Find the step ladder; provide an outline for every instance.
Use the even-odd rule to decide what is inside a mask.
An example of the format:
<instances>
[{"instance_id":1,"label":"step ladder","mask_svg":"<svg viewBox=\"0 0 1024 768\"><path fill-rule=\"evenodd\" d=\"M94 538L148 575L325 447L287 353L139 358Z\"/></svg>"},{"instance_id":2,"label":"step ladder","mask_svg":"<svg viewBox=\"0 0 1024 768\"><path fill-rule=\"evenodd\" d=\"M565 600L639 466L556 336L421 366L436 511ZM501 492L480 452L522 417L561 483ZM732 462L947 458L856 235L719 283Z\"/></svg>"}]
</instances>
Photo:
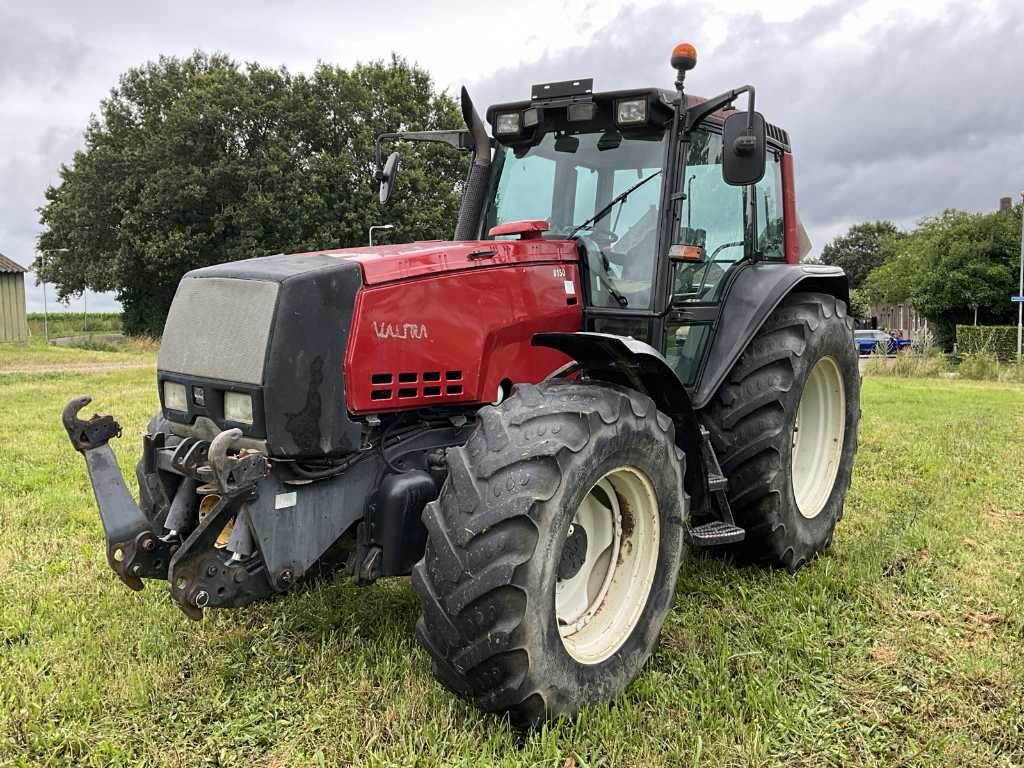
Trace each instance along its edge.
<instances>
[{"instance_id":1,"label":"step ladder","mask_svg":"<svg viewBox=\"0 0 1024 768\"><path fill-rule=\"evenodd\" d=\"M741 542L745 537L745 530L736 525L727 495L728 482L723 473L710 441L710 435L706 427L700 426L704 464L708 472L707 483L716 519L687 530L687 539L693 546L706 547L720 546Z\"/></svg>"}]
</instances>

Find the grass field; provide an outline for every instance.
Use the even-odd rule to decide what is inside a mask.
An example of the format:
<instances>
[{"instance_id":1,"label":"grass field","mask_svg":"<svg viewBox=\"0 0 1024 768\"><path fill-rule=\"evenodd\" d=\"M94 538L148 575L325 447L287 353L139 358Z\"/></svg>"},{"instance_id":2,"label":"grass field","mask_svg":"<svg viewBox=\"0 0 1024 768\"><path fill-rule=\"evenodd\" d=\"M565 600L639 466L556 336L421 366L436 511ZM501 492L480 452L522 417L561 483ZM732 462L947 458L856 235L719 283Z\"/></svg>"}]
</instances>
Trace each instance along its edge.
<instances>
[{"instance_id":1,"label":"grass field","mask_svg":"<svg viewBox=\"0 0 1024 768\"><path fill-rule=\"evenodd\" d=\"M85 342L84 346L92 348L68 347L47 344L41 330L36 330L37 321L30 315L31 336L26 344L0 343L0 374L15 372L22 373L45 372L60 370L67 372L80 372L102 368L111 368L155 364L155 353L158 348L158 342L152 339L137 337L128 338L118 345ZM60 332L71 332L72 328L56 326ZM58 337L51 323L51 338ZM108 329L94 331L99 334L110 333Z\"/></svg>"},{"instance_id":2,"label":"grass field","mask_svg":"<svg viewBox=\"0 0 1024 768\"><path fill-rule=\"evenodd\" d=\"M172 604L160 582L132 594L107 571L100 527L81 459L70 450L58 422L59 408L73 394L92 392L98 408L116 413L126 428L116 447L122 467L130 471L147 418L157 408L151 368L89 373L0 373L0 765L349 765L457 766L922 765L1010 766L1024 764L1024 439L1024 386L956 381L865 379L860 453L845 518L829 553L796 575L746 568L701 555L685 566L660 649L621 701L524 737L458 701L433 684L427 657L413 641L418 602L407 580L389 580L360 591L343 579L299 589L292 597L191 623Z\"/></svg>"}]
</instances>

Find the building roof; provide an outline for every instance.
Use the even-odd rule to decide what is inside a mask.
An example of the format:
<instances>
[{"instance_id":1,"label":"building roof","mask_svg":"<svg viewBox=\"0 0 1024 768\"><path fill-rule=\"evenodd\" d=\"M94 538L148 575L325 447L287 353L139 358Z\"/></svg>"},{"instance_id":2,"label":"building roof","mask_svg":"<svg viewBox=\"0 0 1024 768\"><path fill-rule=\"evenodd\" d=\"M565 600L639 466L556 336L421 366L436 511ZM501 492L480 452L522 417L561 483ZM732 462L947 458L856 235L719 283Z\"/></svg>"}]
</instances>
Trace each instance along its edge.
<instances>
[{"instance_id":1,"label":"building roof","mask_svg":"<svg viewBox=\"0 0 1024 768\"><path fill-rule=\"evenodd\" d=\"M27 269L19 265L15 262L9 259L0 252L0 273L24 273L28 271Z\"/></svg>"}]
</instances>

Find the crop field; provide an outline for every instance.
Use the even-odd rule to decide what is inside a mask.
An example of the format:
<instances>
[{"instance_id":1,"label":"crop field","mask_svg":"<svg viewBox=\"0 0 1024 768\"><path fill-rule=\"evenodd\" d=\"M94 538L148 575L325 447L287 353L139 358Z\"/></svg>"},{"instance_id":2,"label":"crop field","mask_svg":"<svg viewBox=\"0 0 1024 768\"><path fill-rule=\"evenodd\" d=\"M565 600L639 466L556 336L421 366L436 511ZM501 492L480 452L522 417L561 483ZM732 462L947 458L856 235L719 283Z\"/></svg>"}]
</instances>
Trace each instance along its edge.
<instances>
[{"instance_id":1,"label":"crop field","mask_svg":"<svg viewBox=\"0 0 1024 768\"><path fill-rule=\"evenodd\" d=\"M59 422L60 406L74 394L92 393L98 410L114 413L125 428L115 447L123 470L130 475L147 420L157 407L152 352L110 353L26 349L20 363L12 351L0 357L0 765L255 766L389 765L412 766L803 766L940 765L1009 766L1024 764L1024 385L868 377L864 384L860 452L845 516L829 552L796 575L733 565L728 558L692 554L683 570L659 650L621 701L525 735L457 700L433 682L427 657L412 637L419 604L408 579L392 579L361 590L343 578L301 586L288 598L191 622L171 603L161 581L133 594L117 581L104 560L101 528L81 458L71 450ZM105 365L83 373L81 360Z\"/></svg>"}]
</instances>

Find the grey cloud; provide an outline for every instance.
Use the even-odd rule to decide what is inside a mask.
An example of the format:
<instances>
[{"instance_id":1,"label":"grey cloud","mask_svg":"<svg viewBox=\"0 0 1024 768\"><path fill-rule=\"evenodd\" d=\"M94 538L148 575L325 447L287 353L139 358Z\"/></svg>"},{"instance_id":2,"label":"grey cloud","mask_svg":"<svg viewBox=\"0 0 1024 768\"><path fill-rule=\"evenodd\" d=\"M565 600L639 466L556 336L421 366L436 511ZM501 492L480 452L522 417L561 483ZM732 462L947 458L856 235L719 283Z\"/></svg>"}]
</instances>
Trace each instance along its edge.
<instances>
[{"instance_id":1,"label":"grey cloud","mask_svg":"<svg viewBox=\"0 0 1024 768\"><path fill-rule=\"evenodd\" d=\"M813 8L791 22L768 21L758 12L729 17L724 40L702 55L697 69L687 77L691 92L710 95L747 82L757 87L757 104L768 118L790 131L796 157L798 206L819 248L825 243L821 233L835 234L849 224L869 218L889 218L905 224L948 207L993 210L1000 195L1015 194L1024 182L1024 152L1019 145L1024 119L1024 102L1018 94L1024 65L1024 8L1012 0L997 0L984 8L963 2L953 4L936 20L896 12L852 40L843 27L860 5L838 2ZM594 75L598 89L672 84L667 57L682 28L699 45L714 8L702 3L681 6L669 3L642 11L625 10L583 47L549 51L534 64L500 71L474 84L474 95L485 101L524 98L531 82Z\"/></svg>"},{"instance_id":2,"label":"grey cloud","mask_svg":"<svg viewBox=\"0 0 1024 768\"><path fill-rule=\"evenodd\" d=\"M90 49L86 43L65 33L56 32L49 26L34 20L22 8L0 8L0 101L9 101L12 89L43 87L56 94L67 93L76 73L80 71L89 55Z\"/></svg>"},{"instance_id":3,"label":"grey cloud","mask_svg":"<svg viewBox=\"0 0 1024 768\"><path fill-rule=\"evenodd\" d=\"M306 70L318 59L348 65L355 60L386 56L392 48L434 71L442 84L470 78L470 90L479 105L525 98L532 83L592 75L600 89L672 84L668 51L685 36L701 49L701 62L688 79L692 92L710 95L748 81L758 87L758 105L770 119L790 131L795 148L800 211L818 247L850 223L880 216L905 224L948 207L989 211L1001 195L1014 194L1024 186L1024 151L1020 149L1024 104L1019 94L1024 62L1024 6L1017 0L993 0L984 4L956 0L934 19L896 11L855 40L845 31L864 4L840 0L814 7L791 21L774 21L760 13L729 14L711 0L668 2L642 10L625 6L609 24L599 23L600 8L566 0L549 13L573 14L579 42L541 51L535 33L504 40L487 54L435 50L438 30L458 29L469 46L474 30L501 30L502 13L472 0L451 0L441 15L417 0L390 3L383 14L379 4L361 2L209 3L192 1L144 5L98 0L86 3L2 5L0 13L0 251L22 263L30 262L45 187L57 181L60 164L71 160L87 120L122 72L162 54L186 55L196 48L225 51L237 59ZM518 56L532 60L482 76L478 74ZM29 290L33 308L42 304L38 289Z\"/></svg>"}]
</instances>

